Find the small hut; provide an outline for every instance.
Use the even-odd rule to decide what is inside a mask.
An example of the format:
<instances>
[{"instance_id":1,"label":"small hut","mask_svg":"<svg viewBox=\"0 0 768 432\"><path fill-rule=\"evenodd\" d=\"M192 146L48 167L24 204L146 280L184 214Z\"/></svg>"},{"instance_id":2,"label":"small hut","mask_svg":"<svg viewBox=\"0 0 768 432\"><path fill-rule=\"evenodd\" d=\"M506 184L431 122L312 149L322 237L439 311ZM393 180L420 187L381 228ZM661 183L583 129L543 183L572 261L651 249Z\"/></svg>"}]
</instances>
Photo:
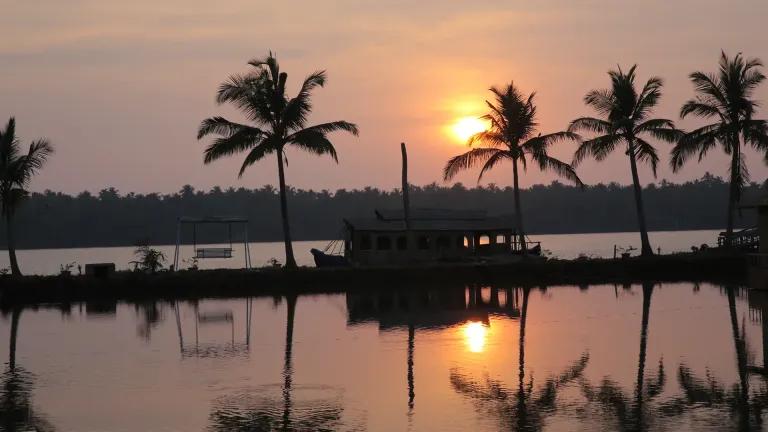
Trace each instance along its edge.
<instances>
[{"instance_id":1,"label":"small hut","mask_svg":"<svg viewBox=\"0 0 768 432\"><path fill-rule=\"evenodd\" d=\"M524 248L518 238L513 217L496 217L488 216L485 211L471 210L411 209L407 225L403 210L375 210L375 217L367 218L345 219L345 257L350 263L358 265L399 265L404 264L471 260L478 257L493 258L511 257L520 254ZM536 243L526 242L528 251L535 254L540 251L540 245Z\"/></svg>"}]
</instances>

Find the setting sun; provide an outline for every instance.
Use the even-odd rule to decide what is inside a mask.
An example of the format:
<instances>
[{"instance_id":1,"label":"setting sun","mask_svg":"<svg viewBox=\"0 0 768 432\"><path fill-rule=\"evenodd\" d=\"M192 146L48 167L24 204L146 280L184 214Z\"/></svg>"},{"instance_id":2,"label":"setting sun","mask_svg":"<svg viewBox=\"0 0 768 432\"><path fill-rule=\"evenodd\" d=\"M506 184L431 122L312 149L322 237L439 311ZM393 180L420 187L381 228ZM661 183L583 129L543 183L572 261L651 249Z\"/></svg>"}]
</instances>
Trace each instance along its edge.
<instances>
[{"instance_id":1,"label":"setting sun","mask_svg":"<svg viewBox=\"0 0 768 432\"><path fill-rule=\"evenodd\" d=\"M470 351L476 353L483 352L485 346L487 333L487 328L482 322L469 322L463 327L463 331L466 343Z\"/></svg>"},{"instance_id":2,"label":"setting sun","mask_svg":"<svg viewBox=\"0 0 768 432\"><path fill-rule=\"evenodd\" d=\"M454 136L463 143L466 143L469 138L475 134L484 131L488 129L488 125L485 121L475 117L463 117L458 120L452 125L451 130Z\"/></svg>"}]
</instances>

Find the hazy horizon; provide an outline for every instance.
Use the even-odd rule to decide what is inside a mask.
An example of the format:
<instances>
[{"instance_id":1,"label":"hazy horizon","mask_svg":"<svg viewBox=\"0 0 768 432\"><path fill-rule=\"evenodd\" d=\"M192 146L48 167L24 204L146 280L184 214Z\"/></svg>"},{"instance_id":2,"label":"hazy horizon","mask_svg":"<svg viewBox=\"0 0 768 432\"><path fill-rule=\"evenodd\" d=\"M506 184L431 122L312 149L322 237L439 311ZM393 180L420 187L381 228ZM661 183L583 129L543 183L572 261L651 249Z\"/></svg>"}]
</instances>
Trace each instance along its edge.
<instances>
[{"instance_id":1,"label":"hazy horizon","mask_svg":"<svg viewBox=\"0 0 768 432\"><path fill-rule=\"evenodd\" d=\"M237 174L243 155L203 167L201 153L207 142L194 139L199 121L214 114L240 120L239 112L214 103L216 88L230 74L247 71L246 61L274 50L288 75L291 93L312 70L325 69L330 77L325 88L317 90L311 123L342 119L357 123L361 130L359 139L341 134L331 136L341 156L338 167L332 160L288 150L287 184L304 189L396 188L400 183L400 141L408 142L411 183L422 185L440 181L444 161L465 149L447 129L461 117L482 115L488 87L514 81L525 93L536 91L541 133L563 130L574 117L595 114L581 101L588 90L608 86L607 71L618 64L627 67L637 62L639 81L655 75L665 79L664 95L655 116L671 118L686 130L701 124L695 120L678 121L679 107L694 94L687 75L694 70L715 71L720 50L768 60L762 20L768 15L768 3L756 0L736 2L693 1L632 3L601 1L568 2L564 0L517 4L487 0L461 5L434 1L406 2L339 1L330 6L302 1L274 4L234 0L215 4L198 0L133 1L129 2L74 0L67 2L9 0L0 21L0 42L0 123L15 115L24 147L34 138L48 137L57 149L49 165L33 180L31 189L74 193L114 187L122 192L176 192L184 183L206 191L214 186L254 188L277 182L274 157L255 165L239 180ZM706 171L725 178L728 160L717 148L700 165L693 159L680 174L672 174L667 165L670 145L654 142L662 158L658 178L679 183L701 177ZM585 183L629 183L628 161L620 150L603 163L587 162L577 169ZM748 164L754 181L762 182L768 174L763 158L749 150ZM538 183L547 184L556 177L532 168L521 178L523 187ZM483 183L511 184L511 168L503 166L487 176ZM575 144L558 145L552 154L570 162ZM768 83L756 95L763 105L758 117L768 117ZM476 184L477 169L455 178L469 187ZM647 166L641 170L642 184L654 181Z\"/></svg>"}]
</instances>

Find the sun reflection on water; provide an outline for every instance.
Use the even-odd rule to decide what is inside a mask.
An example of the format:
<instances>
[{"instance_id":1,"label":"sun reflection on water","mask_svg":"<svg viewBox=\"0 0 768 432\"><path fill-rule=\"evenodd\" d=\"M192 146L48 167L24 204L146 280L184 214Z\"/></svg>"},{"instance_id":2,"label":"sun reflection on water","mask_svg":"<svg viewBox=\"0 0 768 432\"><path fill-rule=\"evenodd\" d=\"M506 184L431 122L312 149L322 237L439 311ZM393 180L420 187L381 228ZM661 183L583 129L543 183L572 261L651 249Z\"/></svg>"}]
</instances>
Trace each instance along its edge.
<instances>
[{"instance_id":1,"label":"sun reflection on water","mask_svg":"<svg viewBox=\"0 0 768 432\"><path fill-rule=\"evenodd\" d=\"M488 327L480 322L468 322L463 327L463 332L466 344L471 352L476 353L480 353L484 351L487 337Z\"/></svg>"}]
</instances>

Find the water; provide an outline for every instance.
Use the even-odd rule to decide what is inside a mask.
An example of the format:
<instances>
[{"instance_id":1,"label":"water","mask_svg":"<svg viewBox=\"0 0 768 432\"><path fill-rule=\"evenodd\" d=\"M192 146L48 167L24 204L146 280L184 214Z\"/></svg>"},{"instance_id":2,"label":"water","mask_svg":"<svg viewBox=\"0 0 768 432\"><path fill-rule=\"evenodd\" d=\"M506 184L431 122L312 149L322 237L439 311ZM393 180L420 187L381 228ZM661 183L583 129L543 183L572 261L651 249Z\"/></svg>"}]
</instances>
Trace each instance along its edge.
<instances>
[{"instance_id":1,"label":"water","mask_svg":"<svg viewBox=\"0 0 768 432\"><path fill-rule=\"evenodd\" d=\"M0 358L10 361L10 338L16 328L15 366L5 363L0 390L0 430L31 430L35 426L64 431L247 431L270 430L412 431L579 430L664 430L675 431L760 430L760 419L768 405L765 374L768 296L734 287L679 283L620 286L564 286L529 290L499 286L400 287L385 292L362 288L347 294L169 302L48 305L14 314L9 310L0 321Z\"/></svg>"},{"instance_id":2,"label":"water","mask_svg":"<svg viewBox=\"0 0 768 432\"><path fill-rule=\"evenodd\" d=\"M17 252L22 271L27 274L58 274L61 265L75 262L74 273L78 264L108 262L115 263L118 269L127 269L132 267L130 262L136 259L133 254L135 247L111 247L109 248L90 248L23 250ZM639 235L635 233L598 233L593 234L541 235L532 236L531 240L542 241L542 247L554 257L570 259L583 255L593 257L612 257L614 245L625 248L631 246L639 250ZM715 245L719 230L702 230L700 231L683 231L653 232L649 233L651 244L663 253L690 251L691 246L704 244ZM253 266L265 266L272 257L284 262L284 246L280 241L271 243L249 243ZM233 244L234 257L230 259L221 259L199 260L198 265L201 269L217 268L243 268L245 264L242 244ZM330 241L301 241L293 243L297 264L305 266L315 266L310 252L310 248L324 249ZM192 245L182 247L181 251L180 268L187 268L191 264L187 261L193 254ZM164 253L169 264L173 259L175 245L155 247ZM8 255L0 252L0 269L9 267ZM220 243L219 245L204 245L210 247L229 247Z\"/></svg>"}]
</instances>

